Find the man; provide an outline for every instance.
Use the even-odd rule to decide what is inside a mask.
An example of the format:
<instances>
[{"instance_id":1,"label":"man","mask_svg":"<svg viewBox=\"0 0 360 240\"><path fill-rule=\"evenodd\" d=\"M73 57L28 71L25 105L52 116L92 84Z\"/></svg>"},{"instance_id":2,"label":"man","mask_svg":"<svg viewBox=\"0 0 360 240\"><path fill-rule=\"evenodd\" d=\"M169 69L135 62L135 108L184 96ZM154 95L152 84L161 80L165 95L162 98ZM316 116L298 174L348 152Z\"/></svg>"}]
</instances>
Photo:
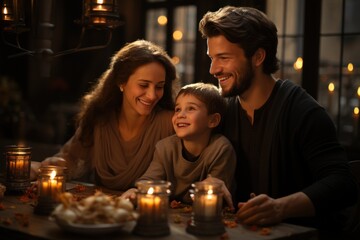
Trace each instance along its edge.
<instances>
[{"instance_id":1,"label":"man","mask_svg":"<svg viewBox=\"0 0 360 240\"><path fill-rule=\"evenodd\" d=\"M357 186L349 170L346 154L337 139L335 126L323 108L301 88L289 81L277 80L271 75L278 70L278 60L276 56L278 40L276 26L261 12L253 8L227 6L215 12L207 12L200 22L199 27L202 36L207 39L208 53L211 60L210 73L218 79L224 97L228 97L229 107L224 124L224 134L229 138L237 152L237 167L235 175L237 186L233 199L238 203L237 217L243 224L267 225L287 221L323 228L331 228L347 222L342 218L337 218L341 210L354 204L357 199ZM227 202L231 205L227 189L224 188ZM211 178L207 181L217 181L219 179Z\"/></svg>"}]
</instances>

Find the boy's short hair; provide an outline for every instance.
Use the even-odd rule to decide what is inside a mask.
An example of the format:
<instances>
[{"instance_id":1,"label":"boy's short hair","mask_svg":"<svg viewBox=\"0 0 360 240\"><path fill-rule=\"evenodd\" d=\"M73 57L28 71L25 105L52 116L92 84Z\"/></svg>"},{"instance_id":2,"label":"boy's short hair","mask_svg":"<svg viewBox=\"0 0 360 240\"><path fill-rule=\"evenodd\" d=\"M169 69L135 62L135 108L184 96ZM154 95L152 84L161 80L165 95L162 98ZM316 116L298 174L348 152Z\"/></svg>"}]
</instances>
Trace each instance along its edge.
<instances>
[{"instance_id":1,"label":"boy's short hair","mask_svg":"<svg viewBox=\"0 0 360 240\"><path fill-rule=\"evenodd\" d=\"M214 85L210 83L207 83L200 82L196 83L188 84L182 87L177 96L176 99L181 95L191 95L195 97L205 104L206 107L209 115L210 114L219 113L223 119L224 111L225 113L226 104L225 100L221 95L219 88Z\"/></svg>"}]
</instances>

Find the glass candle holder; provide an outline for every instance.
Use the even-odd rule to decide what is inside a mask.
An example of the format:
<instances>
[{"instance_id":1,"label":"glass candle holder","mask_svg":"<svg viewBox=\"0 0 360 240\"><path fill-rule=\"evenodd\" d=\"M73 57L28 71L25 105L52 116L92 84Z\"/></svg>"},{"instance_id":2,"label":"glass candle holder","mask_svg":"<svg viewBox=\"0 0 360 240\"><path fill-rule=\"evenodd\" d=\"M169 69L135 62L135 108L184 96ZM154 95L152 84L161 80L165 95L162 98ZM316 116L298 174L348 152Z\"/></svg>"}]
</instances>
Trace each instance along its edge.
<instances>
[{"instance_id":1,"label":"glass candle holder","mask_svg":"<svg viewBox=\"0 0 360 240\"><path fill-rule=\"evenodd\" d=\"M217 235L222 234L226 231L224 225L222 221L222 201L223 197L221 191L221 185L213 183L198 182L193 184L192 183L193 205L193 211L190 223L188 225L186 230L190 233L196 235Z\"/></svg>"},{"instance_id":2,"label":"glass candle holder","mask_svg":"<svg viewBox=\"0 0 360 240\"><path fill-rule=\"evenodd\" d=\"M30 185L30 177L31 155L31 147L20 146L14 145L5 146L4 150L5 166L5 182L4 180L5 185L9 191L22 191L27 189Z\"/></svg>"},{"instance_id":3,"label":"glass candle holder","mask_svg":"<svg viewBox=\"0 0 360 240\"><path fill-rule=\"evenodd\" d=\"M65 173L66 169L65 167L53 166L44 166L39 169L37 184L38 194L38 201L36 206L34 209L34 213L46 215L51 213L54 209L60 202L60 194L64 193L66 188L66 177Z\"/></svg>"},{"instance_id":4,"label":"glass candle holder","mask_svg":"<svg viewBox=\"0 0 360 240\"><path fill-rule=\"evenodd\" d=\"M152 237L164 236L170 234L170 230L168 222L168 218L169 196L170 192L169 188L171 184L170 182L158 180L159 181L140 181L135 184L138 189L137 198L137 208L139 215L134 231L136 235Z\"/></svg>"}]
</instances>

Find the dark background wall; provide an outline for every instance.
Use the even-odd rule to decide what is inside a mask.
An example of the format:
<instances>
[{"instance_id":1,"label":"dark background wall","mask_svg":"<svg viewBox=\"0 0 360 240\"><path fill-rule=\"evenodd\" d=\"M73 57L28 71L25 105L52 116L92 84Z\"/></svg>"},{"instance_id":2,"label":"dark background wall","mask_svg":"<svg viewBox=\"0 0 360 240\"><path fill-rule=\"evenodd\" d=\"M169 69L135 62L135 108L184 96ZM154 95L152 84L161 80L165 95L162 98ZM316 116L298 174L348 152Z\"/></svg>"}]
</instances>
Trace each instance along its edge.
<instances>
[{"instance_id":1,"label":"dark background wall","mask_svg":"<svg viewBox=\"0 0 360 240\"><path fill-rule=\"evenodd\" d=\"M20 140L61 144L65 142L74 132L74 123L73 119L77 111L77 104L81 97L107 68L112 55L126 43L145 37L146 8L150 6L143 0L118 0L120 17L124 24L112 31L112 38L109 45L103 48L89 51L76 51L71 54L61 55L64 51L75 48L79 43L82 26L74 22L81 19L83 0L36 0L31 17L26 18L26 22L31 30L19 34L19 42L22 47L34 51L31 55L5 44L4 39L8 42L15 43L15 34L3 31L1 34L3 38L0 45L0 138L16 142ZM191 0L176 0L165 3L163 7L176 6L183 4L192 4L197 6L198 20L209 10L215 10L224 5L250 5L261 9L265 7L264 0L258 1ZM198 36L195 60L195 74L194 79L210 79L211 77L208 72L209 60L206 54L206 42ZM80 47L104 45L108 39L108 32L103 30L87 29ZM48 27L42 23L53 23L55 27ZM26 1L28 10L30 1ZM27 17L31 12L27 10Z\"/></svg>"}]
</instances>

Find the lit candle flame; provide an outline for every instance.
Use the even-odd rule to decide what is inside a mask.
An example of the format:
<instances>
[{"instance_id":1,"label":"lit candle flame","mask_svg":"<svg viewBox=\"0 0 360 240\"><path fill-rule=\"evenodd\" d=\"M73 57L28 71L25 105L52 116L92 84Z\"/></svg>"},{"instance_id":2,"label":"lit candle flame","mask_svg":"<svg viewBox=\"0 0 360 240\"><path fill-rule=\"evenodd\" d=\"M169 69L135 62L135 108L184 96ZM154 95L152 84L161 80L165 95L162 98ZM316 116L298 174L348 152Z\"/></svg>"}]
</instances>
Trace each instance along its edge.
<instances>
[{"instance_id":1,"label":"lit candle flame","mask_svg":"<svg viewBox=\"0 0 360 240\"><path fill-rule=\"evenodd\" d=\"M151 186L148 190L147 194L153 194L154 192L154 188L152 187Z\"/></svg>"},{"instance_id":2,"label":"lit candle flame","mask_svg":"<svg viewBox=\"0 0 360 240\"><path fill-rule=\"evenodd\" d=\"M331 82L330 84L329 82L328 88L329 92L334 92L335 88L335 86L333 82Z\"/></svg>"},{"instance_id":3,"label":"lit candle flame","mask_svg":"<svg viewBox=\"0 0 360 240\"><path fill-rule=\"evenodd\" d=\"M56 171L54 170L53 170L50 175L50 179L53 180L54 179L56 175Z\"/></svg>"},{"instance_id":4,"label":"lit candle flame","mask_svg":"<svg viewBox=\"0 0 360 240\"><path fill-rule=\"evenodd\" d=\"M8 13L7 7L4 7L3 10L3 14L5 15L9 14Z\"/></svg>"}]
</instances>

